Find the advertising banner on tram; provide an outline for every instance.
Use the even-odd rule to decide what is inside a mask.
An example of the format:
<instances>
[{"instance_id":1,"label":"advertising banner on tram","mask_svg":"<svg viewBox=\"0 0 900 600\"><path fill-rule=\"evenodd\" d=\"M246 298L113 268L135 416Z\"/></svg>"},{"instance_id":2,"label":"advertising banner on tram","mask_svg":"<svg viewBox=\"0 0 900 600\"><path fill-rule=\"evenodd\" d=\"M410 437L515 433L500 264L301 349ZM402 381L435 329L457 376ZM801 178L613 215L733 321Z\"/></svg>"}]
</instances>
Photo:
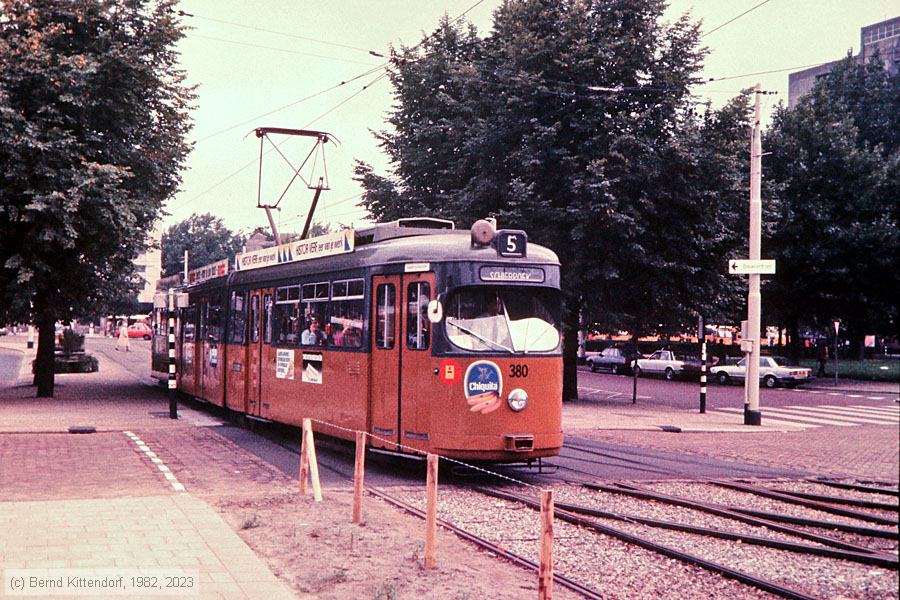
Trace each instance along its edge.
<instances>
[{"instance_id":1,"label":"advertising banner on tram","mask_svg":"<svg viewBox=\"0 0 900 600\"><path fill-rule=\"evenodd\" d=\"M238 254L235 259L235 269L241 271L329 256L353 252L354 248L354 230L346 229L341 231L298 241L290 242L274 247Z\"/></svg>"}]
</instances>

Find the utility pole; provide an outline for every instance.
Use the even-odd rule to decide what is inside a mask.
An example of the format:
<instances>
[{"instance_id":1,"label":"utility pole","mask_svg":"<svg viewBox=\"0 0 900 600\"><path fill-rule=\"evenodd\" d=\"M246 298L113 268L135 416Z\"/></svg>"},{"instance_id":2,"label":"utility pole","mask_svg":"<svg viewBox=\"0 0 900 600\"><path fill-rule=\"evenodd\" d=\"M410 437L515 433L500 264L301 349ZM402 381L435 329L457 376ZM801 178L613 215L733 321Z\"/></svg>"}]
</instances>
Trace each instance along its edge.
<instances>
[{"instance_id":1,"label":"utility pole","mask_svg":"<svg viewBox=\"0 0 900 600\"><path fill-rule=\"evenodd\" d=\"M749 346L744 348L747 358L745 385L745 399L744 424L749 425L761 425L761 416L759 405L759 371L760 349L761 310L760 273L749 273L748 312L748 338L741 344ZM750 201L749 260L760 261L761 231L761 117L760 113L761 95L760 83L755 86L755 107L750 156Z\"/></svg>"}]
</instances>

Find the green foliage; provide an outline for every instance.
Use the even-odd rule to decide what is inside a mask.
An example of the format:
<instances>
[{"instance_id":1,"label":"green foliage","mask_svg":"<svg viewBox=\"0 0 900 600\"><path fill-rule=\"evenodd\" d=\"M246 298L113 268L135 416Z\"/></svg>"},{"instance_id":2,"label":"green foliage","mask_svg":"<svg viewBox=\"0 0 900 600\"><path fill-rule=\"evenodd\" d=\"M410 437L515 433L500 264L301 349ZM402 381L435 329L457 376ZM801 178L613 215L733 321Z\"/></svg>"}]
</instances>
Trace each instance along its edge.
<instances>
[{"instance_id":1,"label":"green foliage","mask_svg":"<svg viewBox=\"0 0 900 600\"><path fill-rule=\"evenodd\" d=\"M803 322L826 330L834 318L841 318L853 341L858 344L863 336L878 331L897 331L897 298L900 293L900 267L897 263L898 231L898 198L900 194L900 148L897 136L900 129L900 76L889 77L880 64L857 65L849 58L818 82L810 94L802 98L794 109L778 108L763 146L771 154L764 163L773 202L771 235L764 243L765 252L778 261L778 272L764 290L768 304L785 323Z\"/></svg>"},{"instance_id":2,"label":"green foliage","mask_svg":"<svg viewBox=\"0 0 900 600\"><path fill-rule=\"evenodd\" d=\"M194 214L187 219L169 227L162 237L162 267L165 275L172 275L182 271L185 249L189 255L189 268L193 269L210 264L223 259L233 260L235 255L240 252L247 239L243 235L234 233L225 226L221 219L208 213L200 215Z\"/></svg>"},{"instance_id":3,"label":"green foliage","mask_svg":"<svg viewBox=\"0 0 900 600\"><path fill-rule=\"evenodd\" d=\"M147 236L167 199L173 195L181 182L179 172L190 148L183 140L190 126L187 112L193 96L178 67L174 44L183 36L171 0L105 0L73 3L67 0L4 1L0 28L0 296L0 320L35 321L42 327L101 308L137 289L132 260L147 246ZM49 355L39 352L39 362L50 363Z\"/></svg>"},{"instance_id":4,"label":"green foliage","mask_svg":"<svg viewBox=\"0 0 900 600\"><path fill-rule=\"evenodd\" d=\"M734 311L735 286L723 277L725 261L739 244L735 231L737 198L746 198L747 100L742 96L720 112L695 113L689 87L696 82L704 51L698 45L698 28L685 17L669 25L660 22L665 3L657 0L516 0L503 3L494 15L493 32L482 40L472 26L451 25L446 18L416 49L403 48L392 55L395 108L388 119L393 130L376 133L378 141L392 159L393 173L378 176L369 165L357 163L356 175L366 191L361 203L380 221L421 214L451 218L464 227L482 216L496 215L500 226L526 229L533 241L552 247L563 264L565 289L574 309L584 304L590 320L606 327L645 331L680 328L701 313L711 316Z\"/></svg>"}]
</instances>

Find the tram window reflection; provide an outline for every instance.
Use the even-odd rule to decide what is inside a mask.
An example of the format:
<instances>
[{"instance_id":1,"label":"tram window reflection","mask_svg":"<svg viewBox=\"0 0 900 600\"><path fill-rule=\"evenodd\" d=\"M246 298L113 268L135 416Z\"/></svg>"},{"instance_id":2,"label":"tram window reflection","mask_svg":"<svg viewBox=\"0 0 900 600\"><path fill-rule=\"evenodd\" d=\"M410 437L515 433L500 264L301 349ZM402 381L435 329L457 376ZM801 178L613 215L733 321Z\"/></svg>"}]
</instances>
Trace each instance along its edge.
<instances>
[{"instance_id":1,"label":"tram window reflection","mask_svg":"<svg viewBox=\"0 0 900 600\"><path fill-rule=\"evenodd\" d=\"M449 340L459 348L472 351L505 353L534 352L557 352L560 340L557 314L559 303L558 292L542 288L507 288L491 286L460 288L453 292L446 303L445 329Z\"/></svg>"}]
</instances>

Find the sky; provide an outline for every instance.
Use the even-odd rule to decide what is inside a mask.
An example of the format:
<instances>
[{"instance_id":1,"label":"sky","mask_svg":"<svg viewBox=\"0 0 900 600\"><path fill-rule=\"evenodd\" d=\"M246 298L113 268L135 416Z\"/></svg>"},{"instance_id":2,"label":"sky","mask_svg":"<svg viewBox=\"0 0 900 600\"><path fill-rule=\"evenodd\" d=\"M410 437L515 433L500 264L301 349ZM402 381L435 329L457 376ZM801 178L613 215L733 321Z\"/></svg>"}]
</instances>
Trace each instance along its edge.
<instances>
[{"instance_id":1,"label":"sky","mask_svg":"<svg viewBox=\"0 0 900 600\"><path fill-rule=\"evenodd\" d=\"M365 225L365 211L357 206L362 188L352 179L354 160L364 160L384 175L390 167L371 132L384 129L393 101L391 85L380 70L358 77L386 63L371 52L387 55L390 47L413 46L434 29L445 12L452 19L464 13L483 37L491 31L491 15L502 0L331 0L322 2L287 0L182 0L183 22L192 28L178 45L188 84L197 85L193 129L188 140L196 143L183 172L182 189L167 205L164 229L195 214L212 213L234 231L269 225L264 210L257 207L260 144L252 130L262 126L326 131L337 141L324 146L329 187L320 196L314 219L337 227ZM718 106L757 82L777 95L762 96L764 121L778 101L787 104L788 72L859 53L861 27L900 15L896 0L672 0L664 18L672 22L685 12L702 23L702 43L710 49L701 76L717 80L695 88L696 94ZM273 215L281 232L301 231L314 193L298 180L288 189ZM266 142L261 182L262 204L274 204L290 180L293 170ZM298 166L315 146L311 138L275 136L271 139L291 163ZM312 170L312 158L300 175L309 180L325 175L320 153Z\"/></svg>"}]
</instances>

